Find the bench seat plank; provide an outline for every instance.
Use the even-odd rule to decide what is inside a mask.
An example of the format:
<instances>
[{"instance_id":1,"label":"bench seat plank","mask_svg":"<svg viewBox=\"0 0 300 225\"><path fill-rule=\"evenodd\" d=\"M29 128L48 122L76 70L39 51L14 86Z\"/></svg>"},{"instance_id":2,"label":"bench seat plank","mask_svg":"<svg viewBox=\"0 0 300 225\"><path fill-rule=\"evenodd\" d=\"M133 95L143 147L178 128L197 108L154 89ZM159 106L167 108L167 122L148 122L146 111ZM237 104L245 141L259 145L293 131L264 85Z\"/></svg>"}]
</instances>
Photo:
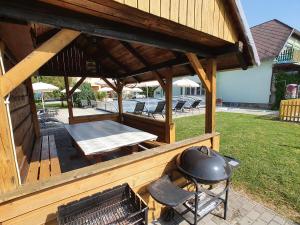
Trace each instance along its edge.
<instances>
[{"instance_id":1,"label":"bench seat plank","mask_svg":"<svg viewBox=\"0 0 300 225\"><path fill-rule=\"evenodd\" d=\"M40 170L40 174L39 179L42 180L46 179L50 177L50 168L49 153L49 149L48 136L43 136L42 141L41 159Z\"/></svg>"},{"instance_id":2,"label":"bench seat plank","mask_svg":"<svg viewBox=\"0 0 300 225\"><path fill-rule=\"evenodd\" d=\"M55 142L54 135L50 135L49 137L49 141L50 159L50 165L51 169L50 173L52 173L49 175L54 176L60 174L61 174L61 170L59 160L57 153L57 150Z\"/></svg>"},{"instance_id":3,"label":"bench seat plank","mask_svg":"<svg viewBox=\"0 0 300 225\"><path fill-rule=\"evenodd\" d=\"M41 140L39 137L35 142L35 144L33 150L29 167L28 173L26 179L26 183L30 183L35 181L38 180L39 172L40 162L41 144Z\"/></svg>"}]
</instances>

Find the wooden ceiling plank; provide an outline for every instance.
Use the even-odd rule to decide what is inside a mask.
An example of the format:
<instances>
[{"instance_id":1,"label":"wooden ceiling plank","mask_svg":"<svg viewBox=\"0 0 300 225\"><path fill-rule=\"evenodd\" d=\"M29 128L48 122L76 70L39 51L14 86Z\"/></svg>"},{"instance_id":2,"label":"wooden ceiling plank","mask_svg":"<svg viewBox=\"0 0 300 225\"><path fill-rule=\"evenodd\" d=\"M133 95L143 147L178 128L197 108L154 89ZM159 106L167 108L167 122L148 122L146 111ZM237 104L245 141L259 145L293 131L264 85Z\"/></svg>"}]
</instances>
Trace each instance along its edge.
<instances>
[{"instance_id":1,"label":"wooden ceiling plank","mask_svg":"<svg viewBox=\"0 0 300 225\"><path fill-rule=\"evenodd\" d=\"M130 44L126 42L122 41L120 43L135 57L141 62L144 66L149 67L150 65L144 57ZM156 77L162 88L165 89L165 83L162 78L161 74L157 71L154 70L153 73Z\"/></svg>"},{"instance_id":2,"label":"wooden ceiling plank","mask_svg":"<svg viewBox=\"0 0 300 225\"><path fill-rule=\"evenodd\" d=\"M101 50L104 54L106 56L112 61L114 61L112 62L116 64L116 65L127 73L131 72L131 71L128 67L128 66L123 63L115 57L107 50L106 49L103 45L103 44L100 45L101 49Z\"/></svg>"}]
</instances>

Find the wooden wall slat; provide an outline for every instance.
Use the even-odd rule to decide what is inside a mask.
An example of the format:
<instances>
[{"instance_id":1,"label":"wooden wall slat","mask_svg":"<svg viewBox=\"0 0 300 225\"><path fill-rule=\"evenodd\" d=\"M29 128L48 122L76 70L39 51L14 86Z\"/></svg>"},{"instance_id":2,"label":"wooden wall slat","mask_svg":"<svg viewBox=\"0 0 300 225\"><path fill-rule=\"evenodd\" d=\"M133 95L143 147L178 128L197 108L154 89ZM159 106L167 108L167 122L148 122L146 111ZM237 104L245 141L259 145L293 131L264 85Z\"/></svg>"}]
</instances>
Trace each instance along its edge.
<instances>
[{"instance_id":1,"label":"wooden wall slat","mask_svg":"<svg viewBox=\"0 0 300 225\"><path fill-rule=\"evenodd\" d=\"M17 160L19 168L21 180L23 182L27 174L28 169L29 165L28 163L31 156L35 137L34 124L33 126L31 107L30 105L27 87L23 82L15 89L11 92L10 101L10 107L11 119L14 132L14 139L15 143Z\"/></svg>"},{"instance_id":2,"label":"wooden wall slat","mask_svg":"<svg viewBox=\"0 0 300 225\"><path fill-rule=\"evenodd\" d=\"M195 0L188 0L187 9L187 26L190 27L195 28Z\"/></svg>"},{"instance_id":3,"label":"wooden wall slat","mask_svg":"<svg viewBox=\"0 0 300 225\"><path fill-rule=\"evenodd\" d=\"M219 28L219 35L218 35L219 37L224 39L224 34L225 18L224 20L225 16L225 9L223 3L222 5L222 0L216 0L216 1L219 6L219 24L218 22Z\"/></svg>"},{"instance_id":4,"label":"wooden wall slat","mask_svg":"<svg viewBox=\"0 0 300 225\"><path fill-rule=\"evenodd\" d=\"M179 0L171 0L170 5L170 20L171 20L178 23L179 21Z\"/></svg>"},{"instance_id":5,"label":"wooden wall slat","mask_svg":"<svg viewBox=\"0 0 300 225\"><path fill-rule=\"evenodd\" d=\"M194 28L197 30L202 30L202 4L203 0L195 0L195 21Z\"/></svg>"},{"instance_id":6,"label":"wooden wall slat","mask_svg":"<svg viewBox=\"0 0 300 225\"><path fill-rule=\"evenodd\" d=\"M15 145L17 146L22 144L24 138L26 133L27 133L29 129L32 124L32 119L30 115L28 115L24 120L24 122L14 130L14 135Z\"/></svg>"},{"instance_id":7,"label":"wooden wall slat","mask_svg":"<svg viewBox=\"0 0 300 225\"><path fill-rule=\"evenodd\" d=\"M138 8L137 7L137 0L125 0L125 4L130 6Z\"/></svg>"},{"instance_id":8,"label":"wooden wall slat","mask_svg":"<svg viewBox=\"0 0 300 225\"><path fill-rule=\"evenodd\" d=\"M30 116L31 114L31 112L30 105L25 105L25 106L16 110L12 112L11 113L12 126L14 130L15 129L19 126L21 126L22 121L23 122L22 118L27 118L29 114Z\"/></svg>"},{"instance_id":9,"label":"wooden wall slat","mask_svg":"<svg viewBox=\"0 0 300 225\"><path fill-rule=\"evenodd\" d=\"M201 17L201 25L202 31L206 32L204 33L209 33L209 29L211 21L211 14L209 6L211 2L212 3L214 2L210 0L202 0L202 4Z\"/></svg>"},{"instance_id":10,"label":"wooden wall slat","mask_svg":"<svg viewBox=\"0 0 300 225\"><path fill-rule=\"evenodd\" d=\"M180 0L179 11L179 22L180 24L187 25L187 15L188 13L187 8L188 0Z\"/></svg>"},{"instance_id":11,"label":"wooden wall slat","mask_svg":"<svg viewBox=\"0 0 300 225\"><path fill-rule=\"evenodd\" d=\"M171 0L161 0L161 17L168 19L170 19L170 4Z\"/></svg>"},{"instance_id":12,"label":"wooden wall slat","mask_svg":"<svg viewBox=\"0 0 300 225\"><path fill-rule=\"evenodd\" d=\"M154 0L150 1L150 13L154 15L159 16L161 15L161 10L160 3L161 5L161 0L157 0L153 1Z\"/></svg>"},{"instance_id":13,"label":"wooden wall slat","mask_svg":"<svg viewBox=\"0 0 300 225\"><path fill-rule=\"evenodd\" d=\"M215 36L218 36L219 34L219 30L220 14L220 9L219 5L218 0L216 0L214 3L214 19L213 30L212 34Z\"/></svg>"},{"instance_id":14,"label":"wooden wall slat","mask_svg":"<svg viewBox=\"0 0 300 225\"><path fill-rule=\"evenodd\" d=\"M26 152L23 154L23 158L20 161L20 165L19 165L21 181L23 184L24 182L28 172L29 167L29 163L33 147L35 139L33 128L33 126L32 125L24 140L22 144L22 148L23 148L22 152ZM18 160L19 162L19 157Z\"/></svg>"},{"instance_id":15,"label":"wooden wall slat","mask_svg":"<svg viewBox=\"0 0 300 225\"><path fill-rule=\"evenodd\" d=\"M148 12L150 11L150 7L148 6L150 6L150 2L149 1L151 0L138 0L138 8L143 11Z\"/></svg>"}]
</instances>

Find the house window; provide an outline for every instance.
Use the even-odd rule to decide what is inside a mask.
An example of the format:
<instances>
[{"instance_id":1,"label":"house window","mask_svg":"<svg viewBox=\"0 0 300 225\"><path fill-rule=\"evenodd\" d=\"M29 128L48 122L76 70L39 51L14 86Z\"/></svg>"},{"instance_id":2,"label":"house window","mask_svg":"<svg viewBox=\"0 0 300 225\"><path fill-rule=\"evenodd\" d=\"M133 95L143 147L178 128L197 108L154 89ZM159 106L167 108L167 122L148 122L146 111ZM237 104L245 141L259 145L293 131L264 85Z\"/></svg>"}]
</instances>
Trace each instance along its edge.
<instances>
[{"instance_id":1,"label":"house window","mask_svg":"<svg viewBox=\"0 0 300 225\"><path fill-rule=\"evenodd\" d=\"M191 95L195 95L195 88L193 86L191 89Z\"/></svg>"},{"instance_id":2,"label":"house window","mask_svg":"<svg viewBox=\"0 0 300 225\"><path fill-rule=\"evenodd\" d=\"M183 95L183 89L184 88L180 87L180 95Z\"/></svg>"},{"instance_id":3,"label":"house window","mask_svg":"<svg viewBox=\"0 0 300 225\"><path fill-rule=\"evenodd\" d=\"M197 87L196 90L196 95L200 95L201 93L201 87Z\"/></svg>"},{"instance_id":4,"label":"house window","mask_svg":"<svg viewBox=\"0 0 300 225\"><path fill-rule=\"evenodd\" d=\"M187 88L186 89L186 95L190 95L191 93L191 88L189 87Z\"/></svg>"}]
</instances>

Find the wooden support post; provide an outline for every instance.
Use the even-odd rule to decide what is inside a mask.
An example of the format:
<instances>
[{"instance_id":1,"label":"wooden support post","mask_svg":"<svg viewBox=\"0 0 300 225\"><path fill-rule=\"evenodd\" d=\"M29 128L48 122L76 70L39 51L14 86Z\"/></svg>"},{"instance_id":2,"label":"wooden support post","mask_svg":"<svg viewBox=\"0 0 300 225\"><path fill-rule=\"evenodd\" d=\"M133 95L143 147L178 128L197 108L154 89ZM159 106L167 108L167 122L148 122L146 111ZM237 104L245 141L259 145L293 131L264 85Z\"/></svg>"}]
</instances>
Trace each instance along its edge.
<instances>
[{"instance_id":1,"label":"wooden support post","mask_svg":"<svg viewBox=\"0 0 300 225\"><path fill-rule=\"evenodd\" d=\"M165 93L166 107L166 112L165 121L166 127L165 125L166 133L166 143L171 143L175 142L175 125L172 121L172 86L173 88L172 80L173 72L170 68L166 77Z\"/></svg>"},{"instance_id":2,"label":"wooden support post","mask_svg":"<svg viewBox=\"0 0 300 225\"><path fill-rule=\"evenodd\" d=\"M122 124L123 120L123 106L122 101L123 103L122 99L123 101L122 97L123 85L122 83L118 81L117 85L117 89L118 103L119 119L119 120Z\"/></svg>"},{"instance_id":3,"label":"wooden support post","mask_svg":"<svg viewBox=\"0 0 300 225\"><path fill-rule=\"evenodd\" d=\"M206 90L206 102L205 121L205 133L211 133L215 132L216 122L216 111L215 113L216 107L216 74L217 66L216 59L210 59L208 60L207 69L207 74L210 82L210 91Z\"/></svg>"},{"instance_id":4,"label":"wooden support post","mask_svg":"<svg viewBox=\"0 0 300 225\"><path fill-rule=\"evenodd\" d=\"M25 83L26 83L28 94L30 107L31 109L32 119L34 127L35 136L36 138L40 137L40 127L37 115L36 105L34 99L34 94L32 85L32 81L31 78L28 78Z\"/></svg>"},{"instance_id":5,"label":"wooden support post","mask_svg":"<svg viewBox=\"0 0 300 225\"><path fill-rule=\"evenodd\" d=\"M14 141L13 136L12 138L11 133L7 111L4 99L1 95L0 98L0 153L0 195L6 192L11 191L17 188L19 184L18 181L18 172L15 161L14 152L12 141ZM0 64L0 76L4 74L4 71L2 71L2 67ZM0 57L2 57L2 52L4 48L0 46ZM0 87L2 81L0 79Z\"/></svg>"},{"instance_id":6,"label":"wooden support post","mask_svg":"<svg viewBox=\"0 0 300 225\"><path fill-rule=\"evenodd\" d=\"M66 76L64 76L65 87L67 100L68 111L69 115L69 120L73 118L73 105L69 90L69 86L68 77Z\"/></svg>"},{"instance_id":7,"label":"wooden support post","mask_svg":"<svg viewBox=\"0 0 300 225\"><path fill-rule=\"evenodd\" d=\"M66 29L62 29L61 31L56 34L31 53L20 62L8 71L0 78L1 82L0 81L0 85L1 96L3 97L7 95L14 89L23 82L54 56L61 50L70 43L77 37L80 35L80 32Z\"/></svg>"}]
</instances>

